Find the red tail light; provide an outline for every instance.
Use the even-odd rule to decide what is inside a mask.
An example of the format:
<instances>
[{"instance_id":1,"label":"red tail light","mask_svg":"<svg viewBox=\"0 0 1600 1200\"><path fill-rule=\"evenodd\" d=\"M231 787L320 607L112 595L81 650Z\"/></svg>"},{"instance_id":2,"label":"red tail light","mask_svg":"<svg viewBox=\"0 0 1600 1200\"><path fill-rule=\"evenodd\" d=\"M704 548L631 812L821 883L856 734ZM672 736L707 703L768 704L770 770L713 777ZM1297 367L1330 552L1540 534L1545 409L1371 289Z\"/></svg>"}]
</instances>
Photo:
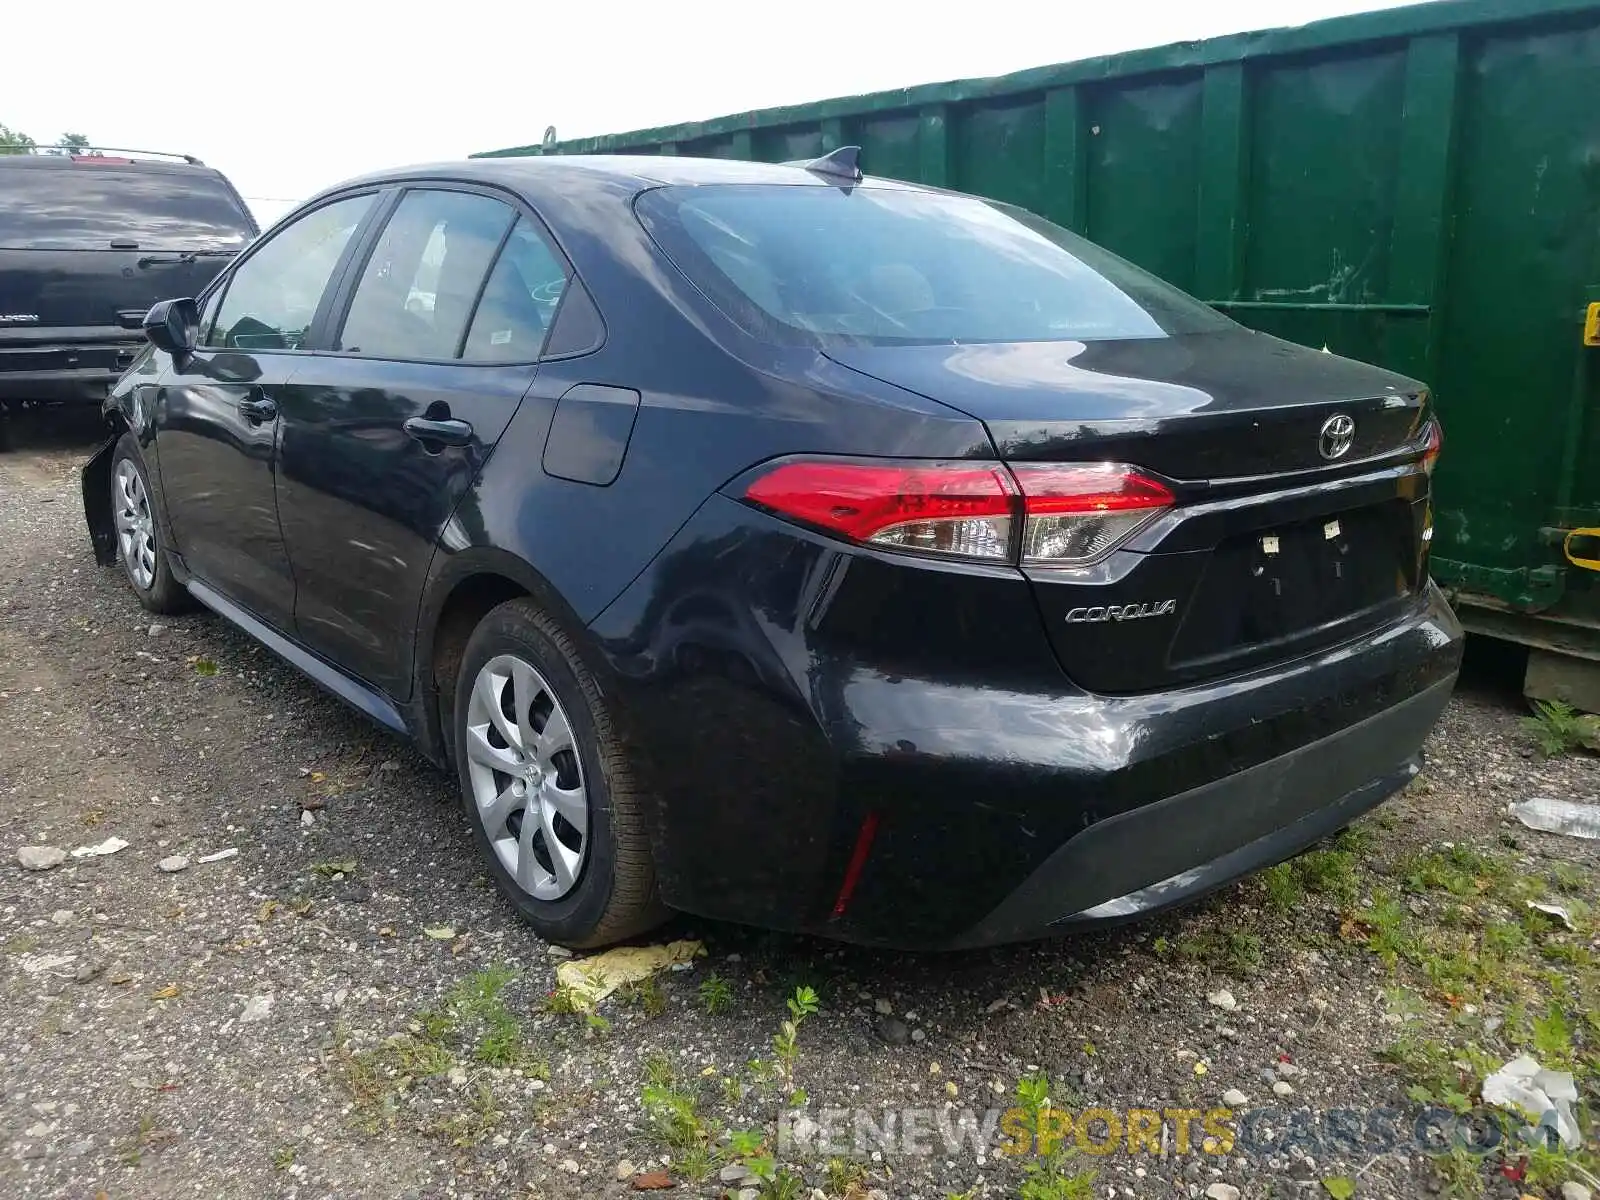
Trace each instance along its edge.
<instances>
[{"instance_id":1,"label":"red tail light","mask_svg":"<svg viewBox=\"0 0 1600 1200\"><path fill-rule=\"evenodd\" d=\"M1442 449L1442 428L1436 416L1429 419L1425 446L1420 460L1425 472L1431 475L1436 465Z\"/></svg>"},{"instance_id":2,"label":"red tail light","mask_svg":"<svg viewBox=\"0 0 1600 1200\"><path fill-rule=\"evenodd\" d=\"M1021 556L1028 563L1068 565L1093 561L1124 541L1161 510L1174 504L1174 494L1163 484L1121 464L1016 464L1011 468L1024 494L1027 514Z\"/></svg>"},{"instance_id":3,"label":"red tail light","mask_svg":"<svg viewBox=\"0 0 1600 1200\"><path fill-rule=\"evenodd\" d=\"M782 464L748 485L745 498L779 513L860 541L912 550L984 559L1009 558L1016 491L1003 466L991 463L933 463L901 465L887 462L799 461Z\"/></svg>"},{"instance_id":4,"label":"red tail light","mask_svg":"<svg viewBox=\"0 0 1600 1200\"><path fill-rule=\"evenodd\" d=\"M747 486L744 498L777 513L857 541L886 548L989 561L1074 565L1093 561L1113 549L1175 499L1167 486L1121 464L1019 464L1012 467L993 462L898 463L885 461L805 460L779 464Z\"/></svg>"}]
</instances>

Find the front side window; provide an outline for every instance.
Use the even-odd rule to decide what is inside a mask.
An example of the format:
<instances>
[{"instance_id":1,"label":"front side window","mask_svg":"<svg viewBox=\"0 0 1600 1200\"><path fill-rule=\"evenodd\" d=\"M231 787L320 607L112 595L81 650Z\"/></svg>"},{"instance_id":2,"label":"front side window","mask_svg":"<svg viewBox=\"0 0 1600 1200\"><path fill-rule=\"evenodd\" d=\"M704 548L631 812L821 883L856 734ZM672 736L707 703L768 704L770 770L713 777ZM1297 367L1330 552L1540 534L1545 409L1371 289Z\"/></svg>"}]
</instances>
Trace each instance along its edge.
<instances>
[{"instance_id":1,"label":"front side window","mask_svg":"<svg viewBox=\"0 0 1600 1200\"><path fill-rule=\"evenodd\" d=\"M221 285L212 290L199 310L198 339L200 345L211 345L211 334L225 289Z\"/></svg>"},{"instance_id":2,"label":"front side window","mask_svg":"<svg viewBox=\"0 0 1600 1200\"><path fill-rule=\"evenodd\" d=\"M208 332L202 324L205 345L249 350L297 350L302 347L330 279L354 233L375 200L372 194L344 198L311 211L275 233L232 272L215 321Z\"/></svg>"},{"instance_id":3,"label":"front side window","mask_svg":"<svg viewBox=\"0 0 1600 1200\"><path fill-rule=\"evenodd\" d=\"M519 219L494 267L475 312L462 357L478 362L526 362L538 358L568 281L565 265L526 219Z\"/></svg>"},{"instance_id":4,"label":"front side window","mask_svg":"<svg viewBox=\"0 0 1600 1200\"><path fill-rule=\"evenodd\" d=\"M362 272L336 346L343 352L389 358L435 360L455 358L489 267L514 215L508 205L479 194L432 190L408 191L388 222Z\"/></svg>"},{"instance_id":5,"label":"front side window","mask_svg":"<svg viewBox=\"0 0 1600 1200\"><path fill-rule=\"evenodd\" d=\"M1093 244L1021 210L969 197L876 187L843 188L801 185L718 185L650 190L639 198L636 210L657 243L724 313L753 335L780 342L866 344L966 343L1153 338L1230 327L1225 317Z\"/></svg>"}]
</instances>

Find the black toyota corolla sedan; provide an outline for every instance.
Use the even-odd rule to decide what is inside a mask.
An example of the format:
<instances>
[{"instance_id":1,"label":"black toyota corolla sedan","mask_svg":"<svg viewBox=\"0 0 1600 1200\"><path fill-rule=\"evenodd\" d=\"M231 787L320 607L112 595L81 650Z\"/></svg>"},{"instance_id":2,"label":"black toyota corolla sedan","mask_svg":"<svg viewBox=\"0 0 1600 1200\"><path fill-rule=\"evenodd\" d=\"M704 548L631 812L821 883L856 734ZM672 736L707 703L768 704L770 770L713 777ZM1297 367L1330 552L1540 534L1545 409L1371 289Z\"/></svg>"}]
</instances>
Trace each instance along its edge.
<instances>
[{"instance_id":1,"label":"black toyota corolla sedan","mask_svg":"<svg viewBox=\"0 0 1600 1200\"><path fill-rule=\"evenodd\" d=\"M119 561L142 604L160 613L197 599L455 774L487 870L539 933L590 947L641 932L671 909L879 945L938 948L1029 938L1173 905L1305 849L1407 783L1456 677L1462 633L1428 574L1430 474L1442 440L1427 391L1412 380L1247 330L1093 245L1024 211L972 197L861 176L849 149L808 164L567 157L470 161L369 175L316 197L251 246L201 296L158 304L146 322L151 344L107 401L111 438L83 472L87 515L100 561Z\"/></svg>"}]
</instances>

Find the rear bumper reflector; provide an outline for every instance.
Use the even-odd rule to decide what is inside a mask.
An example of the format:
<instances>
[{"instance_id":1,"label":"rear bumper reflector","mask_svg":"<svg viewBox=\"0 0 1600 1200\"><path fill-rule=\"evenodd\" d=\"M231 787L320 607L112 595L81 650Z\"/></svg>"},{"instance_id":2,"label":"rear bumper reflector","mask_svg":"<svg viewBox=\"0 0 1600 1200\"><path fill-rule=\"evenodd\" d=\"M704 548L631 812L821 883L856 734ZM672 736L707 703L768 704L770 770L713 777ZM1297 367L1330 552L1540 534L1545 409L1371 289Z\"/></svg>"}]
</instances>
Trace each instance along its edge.
<instances>
[{"instance_id":1,"label":"rear bumper reflector","mask_svg":"<svg viewBox=\"0 0 1600 1200\"><path fill-rule=\"evenodd\" d=\"M857 884L866 864L879 823L879 817L877 811L869 811L863 820L831 914L831 919L837 919L843 916L847 909Z\"/></svg>"}]
</instances>

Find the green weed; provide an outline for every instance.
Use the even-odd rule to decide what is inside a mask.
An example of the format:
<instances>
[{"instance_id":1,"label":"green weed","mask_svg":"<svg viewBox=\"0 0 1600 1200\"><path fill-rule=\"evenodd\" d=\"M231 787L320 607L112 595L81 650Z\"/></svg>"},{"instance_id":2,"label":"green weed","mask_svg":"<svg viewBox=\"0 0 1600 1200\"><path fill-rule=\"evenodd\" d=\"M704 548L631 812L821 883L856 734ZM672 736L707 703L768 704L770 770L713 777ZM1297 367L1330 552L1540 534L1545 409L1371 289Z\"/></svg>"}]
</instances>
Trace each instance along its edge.
<instances>
[{"instance_id":1,"label":"green weed","mask_svg":"<svg viewBox=\"0 0 1600 1200\"><path fill-rule=\"evenodd\" d=\"M1281 912L1292 912L1299 908L1304 898L1304 892L1293 862L1283 862L1261 872L1260 878L1265 890L1268 902L1273 908Z\"/></svg>"},{"instance_id":2,"label":"green weed","mask_svg":"<svg viewBox=\"0 0 1600 1200\"><path fill-rule=\"evenodd\" d=\"M814 990L807 986L797 987L786 1003L790 1016L781 1024L779 1032L773 1035L772 1042L782 1076L792 1087L795 1067L798 1057L798 1031L804 1020L815 1013L819 1006L818 998Z\"/></svg>"},{"instance_id":3,"label":"green weed","mask_svg":"<svg viewBox=\"0 0 1600 1200\"><path fill-rule=\"evenodd\" d=\"M1544 1066L1559 1069L1572 1065L1574 1057L1571 1029L1561 1008L1552 1003L1543 1016L1533 1020L1532 1039L1535 1056Z\"/></svg>"},{"instance_id":4,"label":"green weed","mask_svg":"<svg viewBox=\"0 0 1600 1200\"><path fill-rule=\"evenodd\" d=\"M1260 936L1252 932L1237 929L1229 931L1207 930L1185 940L1178 945L1180 956L1205 963L1215 969L1229 971L1242 975L1251 974L1260 969L1264 961L1264 950Z\"/></svg>"},{"instance_id":5,"label":"green weed","mask_svg":"<svg viewBox=\"0 0 1600 1200\"><path fill-rule=\"evenodd\" d=\"M1393 969L1401 957L1411 957L1415 943L1407 930L1407 913L1403 905L1390 895L1380 890L1374 893L1372 907L1364 912L1362 919L1369 931L1366 942L1367 949L1378 956L1385 965Z\"/></svg>"},{"instance_id":6,"label":"green weed","mask_svg":"<svg viewBox=\"0 0 1600 1200\"><path fill-rule=\"evenodd\" d=\"M1541 753L1546 757L1556 757L1587 746L1593 748L1600 739L1600 718L1588 717L1578 713L1571 705L1561 701L1544 701L1534 700L1534 715L1522 718L1520 722L1523 729L1531 734Z\"/></svg>"},{"instance_id":7,"label":"green weed","mask_svg":"<svg viewBox=\"0 0 1600 1200\"><path fill-rule=\"evenodd\" d=\"M1574 864L1567 862L1558 862L1551 867L1550 874L1551 881L1557 889L1570 895L1581 895L1589 890L1589 874Z\"/></svg>"},{"instance_id":8,"label":"green weed","mask_svg":"<svg viewBox=\"0 0 1600 1200\"><path fill-rule=\"evenodd\" d=\"M666 995L657 977L651 976L645 979L624 985L618 992L618 996L621 1001L639 1009L646 1018L653 1019L665 1014L667 1006Z\"/></svg>"},{"instance_id":9,"label":"green weed","mask_svg":"<svg viewBox=\"0 0 1600 1200\"><path fill-rule=\"evenodd\" d=\"M1477 1200L1485 1194L1484 1170L1482 1160L1463 1147L1456 1147L1446 1154L1437 1155L1432 1158L1432 1165L1439 1187L1439 1194L1451 1200Z\"/></svg>"},{"instance_id":10,"label":"green weed","mask_svg":"<svg viewBox=\"0 0 1600 1200\"><path fill-rule=\"evenodd\" d=\"M867 1171L861 1163L852 1159L840 1157L831 1157L826 1164L824 1174L826 1192L833 1196L844 1196L853 1190L864 1191L867 1178Z\"/></svg>"},{"instance_id":11,"label":"green weed","mask_svg":"<svg viewBox=\"0 0 1600 1200\"><path fill-rule=\"evenodd\" d=\"M720 975L713 971L699 984L699 994L703 1008L708 1015L717 1016L732 1009L734 999L731 987Z\"/></svg>"},{"instance_id":12,"label":"green weed","mask_svg":"<svg viewBox=\"0 0 1600 1200\"><path fill-rule=\"evenodd\" d=\"M683 1148L671 1159L671 1167L674 1174L687 1181L697 1183L707 1179L719 1165L718 1155L707 1144L697 1143Z\"/></svg>"},{"instance_id":13,"label":"green weed","mask_svg":"<svg viewBox=\"0 0 1600 1200\"><path fill-rule=\"evenodd\" d=\"M1058 1164L1031 1162L1024 1167L1025 1177L1018 1192L1020 1200L1093 1200L1096 1194L1094 1184L1097 1173L1092 1169L1069 1174Z\"/></svg>"}]
</instances>

